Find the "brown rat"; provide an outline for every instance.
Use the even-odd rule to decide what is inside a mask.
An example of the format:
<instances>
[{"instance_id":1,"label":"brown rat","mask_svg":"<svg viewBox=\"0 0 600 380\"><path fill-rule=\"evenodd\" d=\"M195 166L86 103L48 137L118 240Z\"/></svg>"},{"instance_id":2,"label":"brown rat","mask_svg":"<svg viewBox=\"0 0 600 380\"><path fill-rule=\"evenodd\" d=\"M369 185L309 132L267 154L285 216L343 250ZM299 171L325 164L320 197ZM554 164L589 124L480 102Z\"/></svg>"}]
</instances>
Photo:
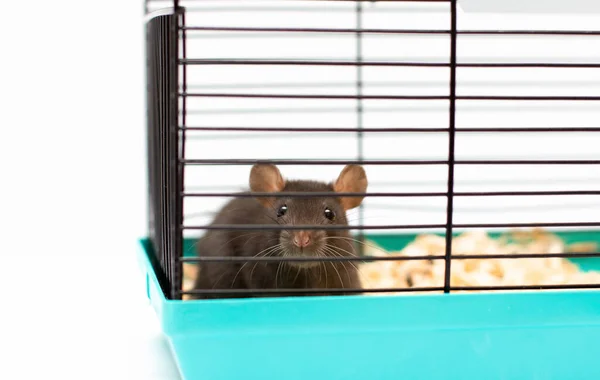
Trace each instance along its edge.
<instances>
[{"instance_id":1,"label":"brown rat","mask_svg":"<svg viewBox=\"0 0 600 380\"><path fill-rule=\"evenodd\" d=\"M364 169L357 165L349 165L344 168L335 182L330 183L302 180L285 180L276 165L258 164L252 167L249 182L251 192L331 192L331 197L287 197L283 196L255 198L249 197L238 197L228 202L213 220L212 225L258 224L265 225L329 225L348 226L346 212L360 205L364 196L340 197L335 193L365 193L368 183ZM362 288L355 261L322 261L250 262L203 262L192 289L357 289ZM356 255L352 238L347 230L266 230L210 230L197 242L197 251L201 256L250 257L351 257ZM192 295L191 299L212 298L249 297L258 295L246 294L212 294ZM323 295L314 293L274 294L276 295Z\"/></svg>"}]
</instances>

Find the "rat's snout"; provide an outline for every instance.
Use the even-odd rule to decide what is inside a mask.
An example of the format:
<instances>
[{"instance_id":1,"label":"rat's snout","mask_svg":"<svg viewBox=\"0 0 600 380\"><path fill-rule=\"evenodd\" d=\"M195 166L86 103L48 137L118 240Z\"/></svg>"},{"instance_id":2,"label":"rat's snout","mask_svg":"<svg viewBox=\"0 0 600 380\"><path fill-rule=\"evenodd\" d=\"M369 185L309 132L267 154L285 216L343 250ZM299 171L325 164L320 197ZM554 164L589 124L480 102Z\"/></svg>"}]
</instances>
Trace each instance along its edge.
<instances>
[{"instance_id":1,"label":"rat's snout","mask_svg":"<svg viewBox=\"0 0 600 380\"><path fill-rule=\"evenodd\" d=\"M301 248L307 247L311 242L311 238L310 233L309 231L298 231L294 233L293 238L293 244L298 247Z\"/></svg>"}]
</instances>

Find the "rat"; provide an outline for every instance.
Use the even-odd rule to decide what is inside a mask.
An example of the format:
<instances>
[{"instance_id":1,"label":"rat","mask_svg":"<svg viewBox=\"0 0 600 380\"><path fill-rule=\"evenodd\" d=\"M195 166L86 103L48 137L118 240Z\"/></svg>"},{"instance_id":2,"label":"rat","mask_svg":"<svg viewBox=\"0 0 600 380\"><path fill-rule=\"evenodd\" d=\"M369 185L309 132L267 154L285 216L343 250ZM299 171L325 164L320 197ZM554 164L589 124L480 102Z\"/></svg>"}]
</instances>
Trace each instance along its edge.
<instances>
[{"instance_id":1,"label":"rat","mask_svg":"<svg viewBox=\"0 0 600 380\"><path fill-rule=\"evenodd\" d=\"M234 198L225 205L212 221L211 225L255 224L259 225L290 226L299 225L348 226L347 211L355 208L362 203L364 195L350 196L339 196L335 193L365 193L369 182L361 165L346 165L335 181L330 183L307 180L286 180L276 166L271 164L256 164L251 168L249 181L250 191L249 196ZM201 264L192 289L362 289L356 261L316 261L205 262ZM353 244L354 240L347 229L330 230L207 230L197 242L197 255L219 257L302 257L315 258L338 257L357 257ZM189 299L264 297L270 294L229 293L225 294L192 294ZM331 196L315 197L285 197L285 193L272 196L251 197L254 192L268 193L303 192L318 192L331 193ZM345 292L325 293L294 292L290 293L275 293L274 296L337 295L350 294Z\"/></svg>"}]
</instances>

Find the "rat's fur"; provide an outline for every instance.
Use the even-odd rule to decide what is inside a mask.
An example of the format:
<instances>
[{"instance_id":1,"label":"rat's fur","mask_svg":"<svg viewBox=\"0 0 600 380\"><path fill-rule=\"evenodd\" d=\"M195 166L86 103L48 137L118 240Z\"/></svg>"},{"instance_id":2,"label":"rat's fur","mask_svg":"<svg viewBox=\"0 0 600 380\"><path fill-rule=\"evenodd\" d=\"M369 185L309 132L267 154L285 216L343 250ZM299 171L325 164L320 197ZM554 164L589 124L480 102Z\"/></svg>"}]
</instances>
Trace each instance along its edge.
<instances>
[{"instance_id":1,"label":"rat's fur","mask_svg":"<svg viewBox=\"0 0 600 380\"><path fill-rule=\"evenodd\" d=\"M315 261L313 266L296 262L255 262L203 262L195 282L193 289L324 289L362 288L355 262L349 261ZM282 182L282 192L331 192L333 196L320 198L306 197L279 197L260 202L256 198L246 197L238 197L228 202L211 223L217 225L254 224L275 225L348 225L343 205L343 200L336 196L334 185L319 182L294 180ZM268 249L281 242L287 242L292 231L278 230L210 230L197 242L197 252L203 256L252 257L257 255L261 257L267 252L271 258L283 255L298 256L287 251ZM337 255L328 250L327 256L356 256L351 236L347 230L314 231L317 236L328 237L319 244L326 243L334 249ZM221 298L262 296L245 293L243 294L212 294L194 295L189 298ZM323 214L324 207L328 207L336 213L335 221L327 220ZM282 204L287 204L289 212L281 218L277 219L277 210ZM276 295L322 295L322 293L289 293Z\"/></svg>"}]
</instances>

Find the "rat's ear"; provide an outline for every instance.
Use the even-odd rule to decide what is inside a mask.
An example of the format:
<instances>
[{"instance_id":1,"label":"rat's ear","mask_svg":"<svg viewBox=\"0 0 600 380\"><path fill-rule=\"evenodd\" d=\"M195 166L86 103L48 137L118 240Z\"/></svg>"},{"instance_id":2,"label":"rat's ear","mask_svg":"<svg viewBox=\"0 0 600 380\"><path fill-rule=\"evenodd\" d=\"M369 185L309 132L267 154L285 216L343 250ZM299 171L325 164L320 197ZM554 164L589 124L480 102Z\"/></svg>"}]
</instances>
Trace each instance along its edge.
<instances>
[{"instance_id":1,"label":"rat's ear","mask_svg":"<svg viewBox=\"0 0 600 380\"><path fill-rule=\"evenodd\" d=\"M250 188L252 192L280 192L285 186L285 182L279 170L275 165L269 164L255 164L251 170L249 182ZM256 199L265 206L271 205L275 198L269 198L261 197Z\"/></svg>"},{"instance_id":2,"label":"rat's ear","mask_svg":"<svg viewBox=\"0 0 600 380\"><path fill-rule=\"evenodd\" d=\"M368 185L366 174L362 166L356 165L347 165L342 171L333 185L335 192L344 193L349 193L353 192L358 193L365 193ZM355 196L351 197L341 197L341 204L345 211L355 208L360 205L364 197L364 196Z\"/></svg>"}]
</instances>

